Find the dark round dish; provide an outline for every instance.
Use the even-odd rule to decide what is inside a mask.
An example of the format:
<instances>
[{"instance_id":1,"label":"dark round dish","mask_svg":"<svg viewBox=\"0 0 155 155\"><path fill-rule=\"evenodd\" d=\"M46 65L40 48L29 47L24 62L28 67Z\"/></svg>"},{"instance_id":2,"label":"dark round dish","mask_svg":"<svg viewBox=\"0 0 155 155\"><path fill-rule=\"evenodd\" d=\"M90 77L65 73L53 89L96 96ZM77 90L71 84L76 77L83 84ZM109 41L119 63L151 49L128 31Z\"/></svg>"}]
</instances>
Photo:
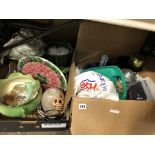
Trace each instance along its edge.
<instances>
[{"instance_id":1,"label":"dark round dish","mask_svg":"<svg viewBox=\"0 0 155 155\"><path fill-rule=\"evenodd\" d=\"M48 60L55 64L59 67L68 67L70 66L73 52L73 50L70 44L62 42L52 42L46 49L46 51L44 57ZM67 55L66 53L64 54L61 53L60 55L58 54L52 54L51 56L50 51L50 49L53 48L62 48L60 47L67 49L68 51Z\"/></svg>"}]
</instances>

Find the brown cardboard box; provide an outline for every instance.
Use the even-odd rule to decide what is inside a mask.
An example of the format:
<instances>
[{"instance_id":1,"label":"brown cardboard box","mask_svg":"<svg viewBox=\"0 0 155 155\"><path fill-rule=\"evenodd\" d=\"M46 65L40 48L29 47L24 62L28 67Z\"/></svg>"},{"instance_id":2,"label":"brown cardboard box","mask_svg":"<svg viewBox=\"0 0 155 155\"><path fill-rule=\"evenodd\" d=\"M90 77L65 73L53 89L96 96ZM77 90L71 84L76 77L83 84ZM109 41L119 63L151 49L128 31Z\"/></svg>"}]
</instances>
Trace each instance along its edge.
<instances>
[{"instance_id":1,"label":"brown cardboard box","mask_svg":"<svg viewBox=\"0 0 155 155\"><path fill-rule=\"evenodd\" d=\"M115 57L123 55L130 55L131 53L138 52L146 37L149 32L146 31L124 27L117 26L106 24L89 22L85 22L81 24L78 37L75 55L75 61L73 61L70 72L67 95L66 101L69 101L72 97L71 112L71 133L74 134L155 134L155 102L140 101L124 100L116 102L110 100L81 98L73 96L74 86L74 74L75 64L80 65L85 63L94 59L99 59L102 53L106 54L110 57ZM152 66L155 59L151 60L149 59L147 64L144 70L141 74L143 76L150 76L155 82L155 70Z\"/></svg>"}]
</instances>

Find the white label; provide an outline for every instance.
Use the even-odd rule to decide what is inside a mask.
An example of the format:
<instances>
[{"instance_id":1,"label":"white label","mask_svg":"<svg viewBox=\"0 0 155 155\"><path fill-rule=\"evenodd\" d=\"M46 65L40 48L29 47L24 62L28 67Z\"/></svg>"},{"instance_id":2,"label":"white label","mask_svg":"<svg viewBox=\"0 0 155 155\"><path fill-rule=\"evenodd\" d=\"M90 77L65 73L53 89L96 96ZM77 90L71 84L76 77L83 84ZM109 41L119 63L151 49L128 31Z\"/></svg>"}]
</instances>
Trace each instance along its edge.
<instances>
[{"instance_id":1,"label":"white label","mask_svg":"<svg viewBox=\"0 0 155 155\"><path fill-rule=\"evenodd\" d=\"M66 123L43 123L41 124L42 128L65 128L66 127Z\"/></svg>"},{"instance_id":2,"label":"white label","mask_svg":"<svg viewBox=\"0 0 155 155\"><path fill-rule=\"evenodd\" d=\"M110 112L113 113L119 114L121 112L118 110L110 109Z\"/></svg>"},{"instance_id":3,"label":"white label","mask_svg":"<svg viewBox=\"0 0 155 155\"><path fill-rule=\"evenodd\" d=\"M79 109L81 110L85 110L86 108L86 104L79 104Z\"/></svg>"}]
</instances>

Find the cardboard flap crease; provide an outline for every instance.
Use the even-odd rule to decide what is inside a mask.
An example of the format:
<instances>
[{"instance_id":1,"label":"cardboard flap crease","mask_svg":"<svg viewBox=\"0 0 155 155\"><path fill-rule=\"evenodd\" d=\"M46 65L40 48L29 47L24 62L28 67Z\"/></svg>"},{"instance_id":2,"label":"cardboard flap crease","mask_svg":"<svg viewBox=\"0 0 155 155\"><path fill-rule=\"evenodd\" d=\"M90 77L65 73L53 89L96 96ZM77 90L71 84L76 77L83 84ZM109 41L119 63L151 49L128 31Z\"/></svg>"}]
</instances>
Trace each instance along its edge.
<instances>
[{"instance_id":1,"label":"cardboard flap crease","mask_svg":"<svg viewBox=\"0 0 155 155\"><path fill-rule=\"evenodd\" d=\"M77 43L76 48L76 61L78 64L85 61L86 60L93 60L93 55L98 56L96 55L106 54L111 57L117 57L123 55L130 55L130 54L138 52L149 32L145 31L136 29L129 28L113 25L100 23L88 22L82 22L80 26Z\"/></svg>"}]
</instances>

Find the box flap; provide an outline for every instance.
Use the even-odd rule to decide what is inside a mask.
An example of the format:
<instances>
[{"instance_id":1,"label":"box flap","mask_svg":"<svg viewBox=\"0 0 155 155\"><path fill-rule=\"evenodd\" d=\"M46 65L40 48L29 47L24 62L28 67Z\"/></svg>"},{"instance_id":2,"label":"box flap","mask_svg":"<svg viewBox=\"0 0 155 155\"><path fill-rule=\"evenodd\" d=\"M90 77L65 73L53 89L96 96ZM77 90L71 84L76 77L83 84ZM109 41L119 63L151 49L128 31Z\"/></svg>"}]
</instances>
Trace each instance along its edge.
<instances>
[{"instance_id":1,"label":"box flap","mask_svg":"<svg viewBox=\"0 0 155 155\"><path fill-rule=\"evenodd\" d=\"M97 58L98 57L102 54L106 54L111 57L113 56L116 57L122 55L130 55L131 53L138 52L144 41L148 33L147 31L144 31L130 28L113 25L100 23L90 22L82 22L80 25L76 48L76 59L77 63L81 63L87 60L88 59L94 59L94 54Z\"/></svg>"},{"instance_id":2,"label":"box flap","mask_svg":"<svg viewBox=\"0 0 155 155\"><path fill-rule=\"evenodd\" d=\"M64 113L67 109L67 106L69 103L73 95L74 91L74 81L75 73L74 75L75 71L74 73L75 67L75 61L74 63L75 54L73 54L72 65L71 63L69 74L68 80L68 84L65 97L64 109Z\"/></svg>"},{"instance_id":3,"label":"box flap","mask_svg":"<svg viewBox=\"0 0 155 155\"><path fill-rule=\"evenodd\" d=\"M92 21L94 21L98 22L111 24L118 25L126 27L129 27L139 29L150 31L151 31L155 32L155 19L92 19Z\"/></svg>"},{"instance_id":4,"label":"box flap","mask_svg":"<svg viewBox=\"0 0 155 155\"><path fill-rule=\"evenodd\" d=\"M96 99L80 98L77 97L73 98L72 118L71 131L72 134L87 134L94 135L101 134L99 135L107 134L105 135L132 134L155 134L155 115L154 117L155 109L155 102L137 101L127 100L116 102L109 100L100 99ZM81 109L78 105L85 106L85 107Z\"/></svg>"}]
</instances>

